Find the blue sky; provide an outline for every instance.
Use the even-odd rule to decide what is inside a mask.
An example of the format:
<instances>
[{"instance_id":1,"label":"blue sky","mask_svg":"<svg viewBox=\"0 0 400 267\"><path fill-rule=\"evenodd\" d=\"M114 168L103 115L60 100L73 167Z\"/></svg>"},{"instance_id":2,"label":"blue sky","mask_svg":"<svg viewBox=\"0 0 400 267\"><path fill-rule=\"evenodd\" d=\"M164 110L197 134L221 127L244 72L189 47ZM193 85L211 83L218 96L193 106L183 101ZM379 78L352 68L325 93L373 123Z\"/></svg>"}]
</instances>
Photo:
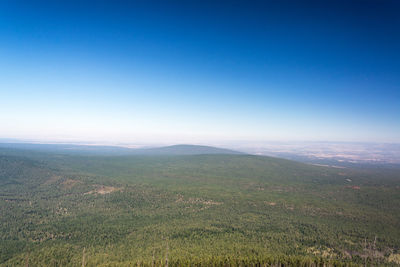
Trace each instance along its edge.
<instances>
[{"instance_id":1,"label":"blue sky","mask_svg":"<svg viewBox=\"0 0 400 267\"><path fill-rule=\"evenodd\" d=\"M211 142L221 140L275 140L400 142L400 7L398 1L175 1L6 1L0 1L0 138L12 138L54 140L88 140L122 142Z\"/></svg>"}]
</instances>

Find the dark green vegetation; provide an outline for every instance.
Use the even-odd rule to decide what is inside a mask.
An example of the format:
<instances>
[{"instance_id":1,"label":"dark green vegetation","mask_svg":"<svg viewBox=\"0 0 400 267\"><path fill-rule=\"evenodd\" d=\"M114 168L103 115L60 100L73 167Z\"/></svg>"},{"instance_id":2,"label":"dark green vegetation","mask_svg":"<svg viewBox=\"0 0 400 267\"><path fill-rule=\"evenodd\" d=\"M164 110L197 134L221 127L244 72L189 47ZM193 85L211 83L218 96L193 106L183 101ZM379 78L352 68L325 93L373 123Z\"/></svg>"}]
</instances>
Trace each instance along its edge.
<instances>
[{"instance_id":1,"label":"dark green vegetation","mask_svg":"<svg viewBox=\"0 0 400 267\"><path fill-rule=\"evenodd\" d=\"M400 262L400 171L396 169L371 168L367 169L331 168L303 164L275 158L246 155L113 156L75 155L0 148L0 265L9 266L67 266L101 266L164 265L167 260L170 265L248 265L285 263L293 265L329 264L358 265L370 264L395 265Z\"/></svg>"}]
</instances>

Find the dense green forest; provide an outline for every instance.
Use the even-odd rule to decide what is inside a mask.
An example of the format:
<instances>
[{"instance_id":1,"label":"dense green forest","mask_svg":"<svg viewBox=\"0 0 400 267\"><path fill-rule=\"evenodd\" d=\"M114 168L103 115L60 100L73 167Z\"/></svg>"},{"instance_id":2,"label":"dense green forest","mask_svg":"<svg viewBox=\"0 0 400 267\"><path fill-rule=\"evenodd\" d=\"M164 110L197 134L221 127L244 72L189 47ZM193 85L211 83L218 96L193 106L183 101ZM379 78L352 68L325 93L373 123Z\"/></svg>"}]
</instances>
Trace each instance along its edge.
<instances>
[{"instance_id":1,"label":"dense green forest","mask_svg":"<svg viewBox=\"0 0 400 267\"><path fill-rule=\"evenodd\" d=\"M333 168L310 165L276 158L247 155L137 155L111 156L57 153L9 148L0 148L0 266L240 266L281 265L323 266L400 265L400 168Z\"/></svg>"}]
</instances>

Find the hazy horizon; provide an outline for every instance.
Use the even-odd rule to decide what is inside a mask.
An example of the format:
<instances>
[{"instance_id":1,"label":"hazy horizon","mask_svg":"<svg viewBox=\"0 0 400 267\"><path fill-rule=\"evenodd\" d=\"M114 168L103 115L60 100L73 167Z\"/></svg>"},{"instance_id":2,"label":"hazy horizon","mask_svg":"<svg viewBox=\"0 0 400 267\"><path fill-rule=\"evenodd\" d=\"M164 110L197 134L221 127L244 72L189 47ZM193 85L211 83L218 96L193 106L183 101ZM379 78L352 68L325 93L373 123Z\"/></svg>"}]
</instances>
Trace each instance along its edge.
<instances>
[{"instance_id":1,"label":"hazy horizon","mask_svg":"<svg viewBox=\"0 0 400 267\"><path fill-rule=\"evenodd\" d=\"M49 138L45 139L39 138L20 138L0 137L0 143L21 143L54 144L98 145L113 146L149 146L172 145L179 145L183 144L194 145L207 145L211 146L226 145L230 147L250 146L268 144L331 144L373 144L400 145L400 142L387 142L365 141L319 140L272 140L274 139L266 140L227 139L211 139L207 140L201 139L173 139L175 140L168 139L140 140L126 140L88 139L70 138L72 139L62 138Z\"/></svg>"}]
</instances>

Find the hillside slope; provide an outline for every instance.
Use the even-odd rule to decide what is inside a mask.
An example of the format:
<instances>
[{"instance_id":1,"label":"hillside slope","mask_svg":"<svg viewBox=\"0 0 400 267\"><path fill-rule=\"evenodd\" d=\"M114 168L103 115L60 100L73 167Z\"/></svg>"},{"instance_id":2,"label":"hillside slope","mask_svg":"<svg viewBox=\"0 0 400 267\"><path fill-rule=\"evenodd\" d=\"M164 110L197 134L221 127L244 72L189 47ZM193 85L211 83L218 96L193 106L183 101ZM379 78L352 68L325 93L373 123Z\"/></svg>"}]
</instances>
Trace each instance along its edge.
<instances>
[{"instance_id":1,"label":"hillside slope","mask_svg":"<svg viewBox=\"0 0 400 267\"><path fill-rule=\"evenodd\" d=\"M109 156L66 155L32 152L21 150L0 149L0 266L19 266L28 263L32 266L47 266L52 265L81 266L83 258L87 266L104 266L109 265L128 266L133 264L164 265L167 254L171 266L197 264L202 265L275 264L279 262L294 265L316 263L328 265L346 263L394 264L400 248L400 200L399 195L400 181L399 172L395 170L357 170L320 167L280 159L247 155L203 155L153 156L147 155Z\"/></svg>"}]
</instances>

